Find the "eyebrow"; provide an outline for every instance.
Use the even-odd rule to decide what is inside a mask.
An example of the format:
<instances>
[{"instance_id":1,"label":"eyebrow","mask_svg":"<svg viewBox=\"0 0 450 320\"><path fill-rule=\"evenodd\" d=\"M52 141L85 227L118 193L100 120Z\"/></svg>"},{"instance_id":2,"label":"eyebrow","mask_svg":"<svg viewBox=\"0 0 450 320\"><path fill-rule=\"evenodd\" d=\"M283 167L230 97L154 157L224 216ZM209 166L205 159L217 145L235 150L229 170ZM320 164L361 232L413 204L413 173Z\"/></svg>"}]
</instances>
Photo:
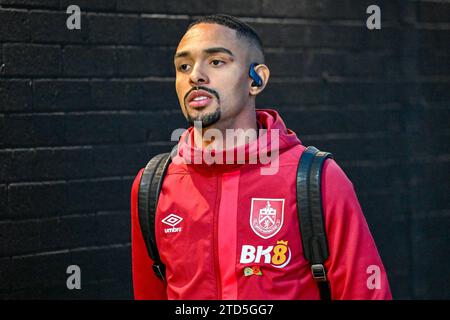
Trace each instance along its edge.
<instances>
[{"instance_id":1,"label":"eyebrow","mask_svg":"<svg viewBox=\"0 0 450 320\"><path fill-rule=\"evenodd\" d=\"M234 57L233 53L230 50L223 47L211 47L213 48L208 48L203 50L203 52L208 54L221 53L225 53L233 57ZM182 51L177 53L176 52L174 59L180 58L181 57L185 57L190 55L190 52L188 51Z\"/></svg>"}]
</instances>

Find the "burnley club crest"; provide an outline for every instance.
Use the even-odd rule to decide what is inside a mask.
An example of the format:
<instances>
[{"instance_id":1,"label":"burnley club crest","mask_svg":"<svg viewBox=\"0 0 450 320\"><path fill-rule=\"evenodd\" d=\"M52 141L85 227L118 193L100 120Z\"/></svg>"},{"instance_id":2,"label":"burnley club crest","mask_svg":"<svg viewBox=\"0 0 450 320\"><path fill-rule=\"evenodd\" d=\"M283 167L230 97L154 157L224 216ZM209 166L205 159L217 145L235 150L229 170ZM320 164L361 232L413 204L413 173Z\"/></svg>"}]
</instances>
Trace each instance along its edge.
<instances>
[{"instance_id":1,"label":"burnley club crest","mask_svg":"<svg viewBox=\"0 0 450 320\"><path fill-rule=\"evenodd\" d=\"M273 236L279 232L283 224L284 216L284 199L276 199L252 198L251 210L250 217L250 224L253 231L260 237L264 239L267 239Z\"/></svg>"}]
</instances>

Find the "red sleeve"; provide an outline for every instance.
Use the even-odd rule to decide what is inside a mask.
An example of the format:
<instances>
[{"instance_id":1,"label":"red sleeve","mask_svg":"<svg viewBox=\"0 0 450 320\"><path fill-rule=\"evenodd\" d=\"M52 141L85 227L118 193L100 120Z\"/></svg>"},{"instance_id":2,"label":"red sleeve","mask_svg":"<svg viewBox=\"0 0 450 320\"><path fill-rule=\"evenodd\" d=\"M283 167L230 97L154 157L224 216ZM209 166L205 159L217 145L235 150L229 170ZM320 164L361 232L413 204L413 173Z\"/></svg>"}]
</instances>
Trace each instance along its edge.
<instances>
[{"instance_id":1,"label":"red sleeve","mask_svg":"<svg viewBox=\"0 0 450 320\"><path fill-rule=\"evenodd\" d=\"M324 165L322 179L323 203L330 255L325 264L330 282L333 299L356 300L388 300L392 299L388 281L387 275L359 203L352 183L334 160L327 160Z\"/></svg>"},{"instance_id":2,"label":"red sleeve","mask_svg":"<svg viewBox=\"0 0 450 320\"><path fill-rule=\"evenodd\" d=\"M167 299L165 287L162 281L158 278L157 278L152 269L152 261L149 256L144 242L139 223L137 208L138 192L139 184L143 171L141 168L133 183L131 194L131 226L132 240L131 244L132 252L132 276L133 282L134 298L138 300L160 300Z\"/></svg>"}]
</instances>

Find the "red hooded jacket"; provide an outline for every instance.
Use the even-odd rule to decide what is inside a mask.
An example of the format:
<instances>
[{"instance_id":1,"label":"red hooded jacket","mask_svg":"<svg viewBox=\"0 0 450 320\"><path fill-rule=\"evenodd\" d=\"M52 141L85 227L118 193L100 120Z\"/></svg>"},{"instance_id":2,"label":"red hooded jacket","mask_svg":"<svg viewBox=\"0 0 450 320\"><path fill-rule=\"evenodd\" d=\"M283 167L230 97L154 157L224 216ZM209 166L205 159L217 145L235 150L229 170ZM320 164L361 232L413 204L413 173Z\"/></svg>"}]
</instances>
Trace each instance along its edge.
<instances>
[{"instance_id":1,"label":"red hooded jacket","mask_svg":"<svg viewBox=\"0 0 450 320\"><path fill-rule=\"evenodd\" d=\"M137 208L138 188L143 169L139 171L133 184L131 195L132 241L132 268L134 295L137 299L320 299L318 287L312 277L309 263L304 258L298 222L296 195L296 172L299 159L305 149L294 132L288 129L276 111L267 109L257 111L258 126L267 130L266 134L260 134L258 139L234 150L235 155L242 150L248 160L254 151L264 142L269 152L275 150L270 138L272 132L279 130L278 162L276 174L261 174L261 169L271 167L267 162L260 161L243 164L202 163L193 163L192 156L196 151L218 159L225 154L195 149L193 142L193 126L184 132L178 144L178 154L168 168L162 187L157 209L155 226L157 243L161 258L166 267L167 287L154 275L140 229ZM322 190L324 217L330 255L325 264L331 288L332 299L392 299L386 273L355 193L352 183L333 159L327 159L324 165L322 176Z\"/></svg>"}]
</instances>

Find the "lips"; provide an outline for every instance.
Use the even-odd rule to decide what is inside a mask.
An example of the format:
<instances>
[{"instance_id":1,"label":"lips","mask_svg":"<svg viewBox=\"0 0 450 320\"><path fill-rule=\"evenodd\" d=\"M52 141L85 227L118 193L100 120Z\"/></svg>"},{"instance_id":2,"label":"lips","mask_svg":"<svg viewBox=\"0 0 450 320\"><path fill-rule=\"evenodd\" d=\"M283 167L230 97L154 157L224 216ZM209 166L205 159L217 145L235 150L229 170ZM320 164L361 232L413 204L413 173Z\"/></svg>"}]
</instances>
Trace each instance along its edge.
<instances>
[{"instance_id":1,"label":"lips","mask_svg":"<svg viewBox=\"0 0 450 320\"><path fill-rule=\"evenodd\" d=\"M187 98L187 103L188 101L189 106L194 108L197 107L203 107L207 105L211 102L212 102L213 98L210 94L205 91L201 90L195 90L190 93Z\"/></svg>"}]
</instances>

